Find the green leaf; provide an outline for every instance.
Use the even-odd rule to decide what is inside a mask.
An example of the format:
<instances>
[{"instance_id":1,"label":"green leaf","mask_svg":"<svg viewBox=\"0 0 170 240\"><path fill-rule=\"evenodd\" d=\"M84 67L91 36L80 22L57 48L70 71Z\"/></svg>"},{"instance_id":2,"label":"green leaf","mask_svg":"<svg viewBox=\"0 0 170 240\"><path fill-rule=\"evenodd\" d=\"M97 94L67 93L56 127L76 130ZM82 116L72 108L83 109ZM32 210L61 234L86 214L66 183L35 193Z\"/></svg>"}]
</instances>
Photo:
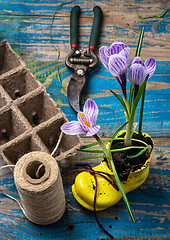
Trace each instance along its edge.
<instances>
[{"instance_id":1,"label":"green leaf","mask_svg":"<svg viewBox=\"0 0 170 240\"><path fill-rule=\"evenodd\" d=\"M87 150L81 149L77 149L77 151L85 152L94 153L103 153L103 150Z\"/></svg>"},{"instance_id":2,"label":"green leaf","mask_svg":"<svg viewBox=\"0 0 170 240\"><path fill-rule=\"evenodd\" d=\"M134 158L138 157L143 154L143 153L149 149L149 145L148 147L146 147L138 153L134 155L128 156L127 157L131 159Z\"/></svg>"},{"instance_id":3,"label":"green leaf","mask_svg":"<svg viewBox=\"0 0 170 240\"><path fill-rule=\"evenodd\" d=\"M117 137L119 138L115 138L112 140L124 140L124 138L123 138Z\"/></svg>"},{"instance_id":4,"label":"green leaf","mask_svg":"<svg viewBox=\"0 0 170 240\"><path fill-rule=\"evenodd\" d=\"M145 142L141 140L137 139L133 139L133 138L130 140L135 141L141 143L148 147L150 146Z\"/></svg>"},{"instance_id":5,"label":"green leaf","mask_svg":"<svg viewBox=\"0 0 170 240\"><path fill-rule=\"evenodd\" d=\"M97 155L95 156L83 158L80 158L80 160L87 160L91 159L100 158L102 157L103 158L107 157L103 155Z\"/></svg>"},{"instance_id":6,"label":"green leaf","mask_svg":"<svg viewBox=\"0 0 170 240\"><path fill-rule=\"evenodd\" d=\"M92 147L99 144L98 142L94 142L94 143L82 146L81 150L82 149L84 149ZM105 142L108 142L112 140L110 139L105 139L107 140L102 140L103 144Z\"/></svg>"},{"instance_id":7,"label":"green leaf","mask_svg":"<svg viewBox=\"0 0 170 240\"><path fill-rule=\"evenodd\" d=\"M132 101L133 97L134 89L131 83L130 87L129 96L129 106L131 109Z\"/></svg>"},{"instance_id":8,"label":"green leaf","mask_svg":"<svg viewBox=\"0 0 170 240\"><path fill-rule=\"evenodd\" d=\"M142 95L142 99L141 103L140 114L139 123L138 134L141 135L142 124L143 114L144 101L145 95L146 85L145 85ZM143 41L144 33L144 27L143 27L140 34L138 42L135 56L139 57L140 55L142 45Z\"/></svg>"},{"instance_id":9,"label":"green leaf","mask_svg":"<svg viewBox=\"0 0 170 240\"><path fill-rule=\"evenodd\" d=\"M130 146L126 147L117 149L113 149L109 151L114 152L124 151L132 149L142 149L145 147L139 146Z\"/></svg>"},{"instance_id":10,"label":"green leaf","mask_svg":"<svg viewBox=\"0 0 170 240\"><path fill-rule=\"evenodd\" d=\"M148 80L149 76L149 73L140 87L135 99L132 106L131 116L132 120L134 118L136 109L141 96L145 89L147 80Z\"/></svg>"},{"instance_id":11,"label":"green leaf","mask_svg":"<svg viewBox=\"0 0 170 240\"><path fill-rule=\"evenodd\" d=\"M134 141L141 143L147 146L148 148L149 145L145 142L141 140L132 138L131 140ZM124 138L114 138L113 141L116 140L124 140Z\"/></svg>"},{"instance_id":12,"label":"green leaf","mask_svg":"<svg viewBox=\"0 0 170 240\"><path fill-rule=\"evenodd\" d=\"M144 33L144 27L143 27L140 34L138 42L136 51L135 56L138 57L140 56L141 49L143 41Z\"/></svg>"},{"instance_id":13,"label":"green leaf","mask_svg":"<svg viewBox=\"0 0 170 240\"><path fill-rule=\"evenodd\" d=\"M128 112L126 104L122 98L117 94L111 90L110 90L112 93L119 101L122 105L127 115L128 116L129 116L129 112Z\"/></svg>"},{"instance_id":14,"label":"green leaf","mask_svg":"<svg viewBox=\"0 0 170 240\"><path fill-rule=\"evenodd\" d=\"M140 112L139 122L138 133L140 136L142 133L142 127L143 113L144 105L145 95L146 89L146 85L145 85L142 95L141 103Z\"/></svg>"},{"instance_id":15,"label":"green leaf","mask_svg":"<svg viewBox=\"0 0 170 240\"><path fill-rule=\"evenodd\" d=\"M110 161L114 175L115 179L120 191L121 191L123 198L124 201L127 207L129 213L131 217L131 218L135 224L135 220L133 214L131 210L130 205L127 198L121 183L119 177L117 173L112 159L110 160L112 161Z\"/></svg>"},{"instance_id":16,"label":"green leaf","mask_svg":"<svg viewBox=\"0 0 170 240\"><path fill-rule=\"evenodd\" d=\"M135 224L135 220L133 216L132 212L130 208L130 206L125 193L120 181L119 177L117 173L113 162L112 155L109 149L107 149L103 142L102 142L100 137L96 134L94 136L99 143L99 144L103 150L104 154L105 154L108 161L109 165L112 169L114 174L115 179L120 190L122 194L124 200L126 204L128 210L131 217Z\"/></svg>"},{"instance_id":17,"label":"green leaf","mask_svg":"<svg viewBox=\"0 0 170 240\"><path fill-rule=\"evenodd\" d=\"M121 126L114 134L111 139L110 144L111 147L113 141L114 140L116 135L125 127L128 122L127 122Z\"/></svg>"}]
</instances>

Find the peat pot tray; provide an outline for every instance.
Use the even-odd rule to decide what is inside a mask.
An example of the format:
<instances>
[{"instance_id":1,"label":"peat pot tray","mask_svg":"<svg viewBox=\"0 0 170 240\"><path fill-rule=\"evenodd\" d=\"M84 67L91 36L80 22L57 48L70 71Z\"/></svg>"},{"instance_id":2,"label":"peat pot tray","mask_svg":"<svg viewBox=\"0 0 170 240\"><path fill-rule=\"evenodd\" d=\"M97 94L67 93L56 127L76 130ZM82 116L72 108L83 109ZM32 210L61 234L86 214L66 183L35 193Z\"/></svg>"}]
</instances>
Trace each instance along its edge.
<instances>
[{"instance_id":1,"label":"peat pot tray","mask_svg":"<svg viewBox=\"0 0 170 240\"><path fill-rule=\"evenodd\" d=\"M68 121L61 109L57 108L56 104L47 92L45 88L36 78L26 66L26 65L16 53L12 49L7 40L5 40L0 43L0 153L8 165L9 164L14 164L25 154L32 151L42 151L51 154L57 143L61 133L60 127L64 123ZM61 160L74 154L76 149L81 146L81 140L79 136L67 136L63 133L62 138L57 150L53 156L57 160Z\"/></svg>"}]
</instances>

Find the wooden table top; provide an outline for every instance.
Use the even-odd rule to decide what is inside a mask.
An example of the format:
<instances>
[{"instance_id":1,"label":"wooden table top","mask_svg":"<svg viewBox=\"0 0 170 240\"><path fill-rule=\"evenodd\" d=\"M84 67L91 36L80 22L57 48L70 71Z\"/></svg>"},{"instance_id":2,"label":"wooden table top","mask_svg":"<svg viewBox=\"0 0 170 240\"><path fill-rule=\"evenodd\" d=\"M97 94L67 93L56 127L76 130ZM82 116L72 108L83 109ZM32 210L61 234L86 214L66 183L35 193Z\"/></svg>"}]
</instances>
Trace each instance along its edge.
<instances>
[{"instance_id":1,"label":"wooden table top","mask_svg":"<svg viewBox=\"0 0 170 240\"><path fill-rule=\"evenodd\" d=\"M66 93L61 87L57 77L57 64L59 68L60 77L63 85L66 89L72 73L65 65L65 58L70 51L69 33L70 12L73 6L80 5L82 12L80 18L80 49L87 49L93 18L93 7L97 5L101 7L103 12L103 22L97 49L103 45L108 47L115 41L121 41L127 44L131 49L130 58L134 56L139 35L143 25L145 29L145 35L141 55L142 61L151 56L156 59L157 67L153 77L148 82L145 102L143 131L147 132L153 137L155 146L150 165L150 173L144 184L139 188L127 194L133 212L136 220L136 224L132 223L122 199L117 205L98 213L101 224L118 240L143 239L162 239L166 240L170 238L169 192L170 143L169 139L170 133L170 87L169 68L170 62L169 11L163 17L142 18L159 15L168 8L168 1L141 1L137 0L127 1L123 0L117 1L110 0L98 1L74 1L70 3L66 1L31 0L27 1L20 0L12 1L0 1L0 41L6 39L26 63L28 67L39 80L46 87L47 91L66 115L69 120L76 120L76 114L69 106ZM60 239L73 240L84 239L95 240L110 239L101 230L96 223L93 213L81 207L73 197L71 189L76 173L63 178L64 188L67 201L67 207L63 218L56 223L45 227L31 223L23 216L22 212L16 203L0 193L0 239L32 239ZM87 97L95 100L99 108L98 124L102 126L99 134L104 138L110 137L119 126L125 122L123 111L119 103L111 93L110 88L121 94L120 87L100 61L98 67L88 75L87 81L82 93L82 106ZM8 169L3 169L0 174L0 189L18 199L19 199L13 178L12 172ZM80 163L80 158L87 155L79 152L74 156L59 162L62 174L76 168L75 164ZM59 62L56 61L57 52L50 39L50 30L54 12L55 16L52 27L52 34L53 40L60 52ZM100 158L86 162L94 166L100 163ZM92 142L93 138L83 138L84 143ZM4 166L4 161L0 157L0 165ZM139 111L137 111L137 119L139 116ZM60 3L68 3L63 5Z\"/></svg>"}]
</instances>

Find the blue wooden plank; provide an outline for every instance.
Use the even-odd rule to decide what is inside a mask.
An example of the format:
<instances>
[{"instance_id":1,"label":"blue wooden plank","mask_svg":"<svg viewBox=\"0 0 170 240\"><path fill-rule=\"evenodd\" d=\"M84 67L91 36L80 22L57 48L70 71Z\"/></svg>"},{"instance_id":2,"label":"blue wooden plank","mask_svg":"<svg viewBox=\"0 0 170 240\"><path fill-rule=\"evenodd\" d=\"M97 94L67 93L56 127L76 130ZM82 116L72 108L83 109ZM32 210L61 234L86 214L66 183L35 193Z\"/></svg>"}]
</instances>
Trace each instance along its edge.
<instances>
[{"instance_id":1,"label":"blue wooden plank","mask_svg":"<svg viewBox=\"0 0 170 240\"><path fill-rule=\"evenodd\" d=\"M64 0L61 2L53 0L51 0L49 3L47 0L43 1L37 1L31 0L28 2L26 2L22 0L18 1L19 0L17 0L11 1L2 1L1 4L0 14L3 15L21 15L19 16L28 15L35 16L39 15L41 16L43 12L43 15L51 15L56 8L57 7L62 3L68 3L68 1L66 0ZM65 6L63 4L62 8L62 12L59 12L59 15L66 11L66 12L70 11L70 10L74 4L73 2L73 4L69 4Z\"/></svg>"}]
</instances>

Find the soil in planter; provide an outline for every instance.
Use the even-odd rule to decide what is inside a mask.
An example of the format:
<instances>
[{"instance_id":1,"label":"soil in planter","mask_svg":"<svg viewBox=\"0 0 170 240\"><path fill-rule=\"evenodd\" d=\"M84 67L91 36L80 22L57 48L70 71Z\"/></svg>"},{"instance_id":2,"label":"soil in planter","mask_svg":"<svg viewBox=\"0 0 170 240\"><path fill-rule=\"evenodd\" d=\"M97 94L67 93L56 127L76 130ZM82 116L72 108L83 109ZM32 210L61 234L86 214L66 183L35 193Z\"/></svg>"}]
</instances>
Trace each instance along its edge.
<instances>
[{"instance_id":1,"label":"soil in planter","mask_svg":"<svg viewBox=\"0 0 170 240\"><path fill-rule=\"evenodd\" d=\"M112 153L112 157L118 174L121 181L126 181L131 170L133 172L142 167L148 158L149 157L149 153L147 151L138 157L136 158L129 158L126 156L131 156L136 154L142 150L140 149L130 149L130 150L115 152ZM144 137L143 135L139 135L136 133L134 133L132 138L144 141L145 142L153 148L153 143L151 138L149 137ZM116 140L112 142L111 149L115 149L124 148L125 146L123 141L121 140ZM136 141L132 141L132 145L135 146L145 146L145 145ZM121 138L125 136L125 133L123 133L123 134L118 137Z\"/></svg>"}]
</instances>

